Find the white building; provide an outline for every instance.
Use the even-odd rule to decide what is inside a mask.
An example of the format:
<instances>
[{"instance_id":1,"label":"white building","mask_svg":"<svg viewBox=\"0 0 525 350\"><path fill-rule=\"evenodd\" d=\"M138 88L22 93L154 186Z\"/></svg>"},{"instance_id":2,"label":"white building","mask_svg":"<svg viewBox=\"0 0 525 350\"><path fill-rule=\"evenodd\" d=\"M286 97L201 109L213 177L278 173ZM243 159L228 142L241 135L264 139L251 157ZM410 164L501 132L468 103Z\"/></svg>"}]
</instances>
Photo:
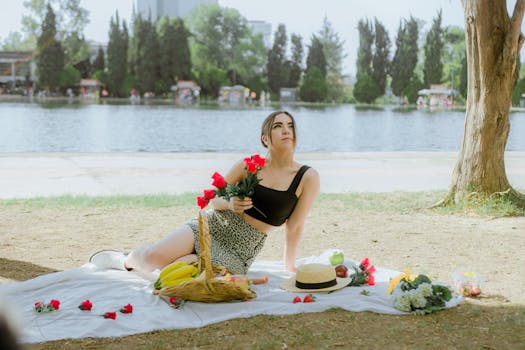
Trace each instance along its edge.
<instances>
[{"instance_id":1,"label":"white building","mask_svg":"<svg viewBox=\"0 0 525 350\"><path fill-rule=\"evenodd\" d=\"M185 17L191 13L197 6L205 4L218 4L218 0L136 0L136 4L135 8L138 14L140 14L143 19L147 19L151 14L151 20L155 21L160 17L166 16L173 17Z\"/></svg>"},{"instance_id":2,"label":"white building","mask_svg":"<svg viewBox=\"0 0 525 350\"><path fill-rule=\"evenodd\" d=\"M248 21L248 23L253 33L262 35L263 41L264 44L267 49L270 49L272 44L271 40L272 28L271 23L259 20L252 20Z\"/></svg>"}]
</instances>

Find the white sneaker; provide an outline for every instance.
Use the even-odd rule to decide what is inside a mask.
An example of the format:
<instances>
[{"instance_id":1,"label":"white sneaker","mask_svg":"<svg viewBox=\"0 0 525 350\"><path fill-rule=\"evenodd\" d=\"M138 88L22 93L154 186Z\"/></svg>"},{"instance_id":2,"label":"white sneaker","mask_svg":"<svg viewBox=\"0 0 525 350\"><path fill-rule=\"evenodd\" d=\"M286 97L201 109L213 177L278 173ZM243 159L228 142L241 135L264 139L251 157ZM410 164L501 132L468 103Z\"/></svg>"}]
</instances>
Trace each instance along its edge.
<instances>
[{"instance_id":1,"label":"white sneaker","mask_svg":"<svg viewBox=\"0 0 525 350\"><path fill-rule=\"evenodd\" d=\"M121 251L109 250L103 250L94 254L90 257L89 262L93 264L97 267L101 269L109 269L126 270L125 265L125 259L129 253Z\"/></svg>"}]
</instances>

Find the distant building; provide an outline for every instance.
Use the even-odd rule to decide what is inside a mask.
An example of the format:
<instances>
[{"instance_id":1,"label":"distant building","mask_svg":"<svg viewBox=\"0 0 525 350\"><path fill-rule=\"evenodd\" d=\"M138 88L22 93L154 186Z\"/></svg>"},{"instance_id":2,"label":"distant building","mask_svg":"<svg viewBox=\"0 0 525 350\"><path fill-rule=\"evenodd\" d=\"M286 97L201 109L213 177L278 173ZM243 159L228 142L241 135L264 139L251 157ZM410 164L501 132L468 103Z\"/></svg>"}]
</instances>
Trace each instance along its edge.
<instances>
[{"instance_id":1,"label":"distant building","mask_svg":"<svg viewBox=\"0 0 525 350\"><path fill-rule=\"evenodd\" d=\"M261 34L263 39L264 46L268 49L270 49L272 44L271 39L272 28L271 23L259 20L252 20L248 21L248 23L254 34Z\"/></svg>"},{"instance_id":2,"label":"distant building","mask_svg":"<svg viewBox=\"0 0 525 350\"><path fill-rule=\"evenodd\" d=\"M430 89L423 89L418 91L419 99L418 97L417 105L421 107L425 106L436 107L451 107L455 104L454 100L454 96L458 94L456 90L448 88L447 86L439 84L431 84Z\"/></svg>"},{"instance_id":3,"label":"distant building","mask_svg":"<svg viewBox=\"0 0 525 350\"><path fill-rule=\"evenodd\" d=\"M144 19L148 19L151 14L151 21L155 21L159 18L164 16L173 17L185 17L191 13L197 6L205 4L218 4L218 0L136 0L136 6L135 8L138 14Z\"/></svg>"},{"instance_id":4,"label":"distant building","mask_svg":"<svg viewBox=\"0 0 525 350\"><path fill-rule=\"evenodd\" d=\"M281 102L296 102L297 100L297 88L281 88L280 91L279 98Z\"/></svg>"},{"instance_id":5,"label":"distant building","mask_svg":"<svg viewBox=\"0 0 525 350\"><path fill-rule=\"evenodd\" d=\"M33 59L33 51L0 51L0 85L9 83L13 86L17 86L26 81L33 82L36 80L36 65Z\"/></svg>"}]
</instances>

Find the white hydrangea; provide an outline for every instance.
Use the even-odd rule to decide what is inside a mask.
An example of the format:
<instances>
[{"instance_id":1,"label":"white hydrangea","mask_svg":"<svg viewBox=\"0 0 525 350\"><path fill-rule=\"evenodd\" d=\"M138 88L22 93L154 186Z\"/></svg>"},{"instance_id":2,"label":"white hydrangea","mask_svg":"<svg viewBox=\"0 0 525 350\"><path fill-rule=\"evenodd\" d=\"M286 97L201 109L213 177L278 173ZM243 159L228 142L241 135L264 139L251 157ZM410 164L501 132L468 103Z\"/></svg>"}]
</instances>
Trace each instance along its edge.
<instances>
[{"instance_id":1,"label":"white hydrangea","mask_svg":"<svg viewBox=\"0 0 525 350\"><path fill-rule=\"evenodd\" d=\"M419 287L417 288L419 289L410 290L407 294L409 295L411 303L414 308L423 308L427 305L427 301L425 297Z\"/></svg>"},{"instance_id":2,"label":"white hydrangea","mask_svg":"<svg viewBox=\"0 0 525 350\"><path fill-rule=\"evenodd\" d=\"M395 288L392 294L392 296L394 307L402 311L409 312L411 311L411 300L409 294L404 292L399 288Z\"/></svg>"},{"instance_id":3,"label":"white hydrangea","mask_svg":"<svg viewBox=\"0 0 525 350\"><path fill-rule=\"evenodd\" d=\"M428 283L423 283L418 286L418 290L420 290L422 295L425 297L431 296L433 294L432 285Z\"/></svg>"}]
</instances>

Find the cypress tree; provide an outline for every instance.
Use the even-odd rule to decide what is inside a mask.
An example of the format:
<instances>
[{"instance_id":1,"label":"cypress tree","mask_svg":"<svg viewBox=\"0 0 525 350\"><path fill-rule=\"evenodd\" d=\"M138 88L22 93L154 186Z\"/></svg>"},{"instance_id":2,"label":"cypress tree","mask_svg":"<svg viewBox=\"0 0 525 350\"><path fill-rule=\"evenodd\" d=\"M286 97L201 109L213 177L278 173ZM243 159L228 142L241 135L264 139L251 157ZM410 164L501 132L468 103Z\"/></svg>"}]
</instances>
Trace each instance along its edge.
<instances>
[{"instance_id":1,"label":"cypress tree","mask_svg":"<svg viewBox=\"0 0 525 350\"><path fill-rule=\"evenodd\" d=\"M160 61L160 65L162 68L160 71L160 77L164 86L169 87L174 84L177 80L175 72L176 66L176 62L175 57L177 53L175 46L176 42L175 35L175 27L168 17L162 17L158 23L158 33Z\"/></svg>"},{"instance_id":2,"label":"cypress tree","mask_svg":"<svg viewBox=\"0 0 525 350\"><path fill-rule=\"evenodd\" d=\"M427 35L424 47L425 54L425 58L423 71L424 75L424 84L427 88L432 84L438 84L442 82L443 70L443 66L442 59L444 47L443 34L444 31L441 25L442 23L442 11L440 10L436 18L434 18L431 29Z\"/></svg>"},{"instance_id":3,"label":"cypress tree","mask_svg":"<svg viewBox=\"0 0 525 350\"><path fill-rule=\"evenodd\" d=\"M358 23L359 40L359 44L357 62L357 79L360 75L365 74L371 77L372 69L372 58L373 60L372 44L374 41L374 35L372 25L367 21L360 20Z\"/></svg>"},{"instance_id":4,"label":"cypress tree","mask_svg":"<svg viewBox=\"0 0 525 350\"><path fill-rule=\"evenodd\" d=\"M308 68L303 80L299 93L301 100L309 102L320 102L326 100L327 90L327 84L325 79L322 74L321 70L316 66L312 66Z\"/></svg>"},{"instance_id":5,"label":"cypress tree","mask_svg":"<svg viewBox=\"0 0 525 350\"><path fill-rule=\"evenodd\" d=\"M43 23L42 24L42 33L37 41L37 57L38 79L38 83L41 88L51 91L56 91L60 84L60 76L64 67L65 57L61 43L56 40L56 19L55 14L50 4L47 4L46 15Z\"/></svg>"},{"instance_id":6,"label":"cypress tree","mask_svg":"<svg viewBox=\"0 0 525 350\"><path fill-rule=\"evenodd\" d=\"M396 40L396 51L390 67L389 73L392 78L391 85L394 95L401 97L403 97L414 76L414 72L417 65L418 51L418 44L417 44L419 33L418 23L412 16L406 23L400 22Z\"/></svg>"},{"instance_id":7,"label":"cypress tree","mask_svg":"<svg viewBox=\"0 0 525 350\"><path fill-rule=\"evenodd\" d=\"M372 78L377 84L379 89L380 95L383 95L385 91L387 74L389 66L390 40L388 36L388 33L383 25L375 18L375 47L372 64L373 68L372 73Z\"/></svg>"},{"instance_id":8,"label":"cypress tree","mask_svg":"<svg viewBox=\"0 0 525 350\"><path fill-rule=\"evenodd\" d=\"M123 27L121 31L120 26L118 12L116 12L115 19L111 18L108 46L107 51L107 79L106 84L108 87L112 96L123 97L127 95L127 93L124 88L127 72L127 58L128 38L127 29L124 22Z\"/></svg>"},{"instance_id":9,"label":"cypress tree","mask_svg":"<svg viewBox=\"0 0 525 350\"><path fill-rule=\"evenodd\" d=\"M159 66L160 62L158 40L156 30L150 19L147 20L142 22L142 26L141 35L139 36L138 47L139 46L136 76L139 91L143 93L148 92L157 92L156 82L160 79L160 68Z\"/></svg>"},{"instance_id":10,"label":"cypress tree","mask_svg":"<svg viewBox=\"0 0 525 350\"><path fill-rule=\"evenodd\" d=\"M286 79L282 79L285 74L285 59L287 39L285 24L279 24L278 28L274 36L274 42L272 48L268 52L267 73L269 89L274 93L278 94L281 87L285 85Z\"/></svg>"},{"instance_id":11,"label":"cypress tree","mask_svg":"<svg viewBox=\"0 0 525 350\"><path fill-rule=\"evenodd\" d=\"M174 24L174 36L173 40L175 44L175 50L174 54L175 62L175 69L174 74L177 79L181 79L186 80L191 79L192 74L191 73L192 64L189 43L189 39L190 33L186 27L184 21L180 18L176 18Z\"/></svg>"},{"instance_id":12,"label":"cypress tree","mask_svg":"<svg viewBox=\"0 0 525 350\"><path fill-rule=\"evenodd\" d=\"M93 72L95 72L101 70L103 71L105 67L105 61L104 52L102 46L99 46L96 58L95 59L92 64L92 68Z\"/></svg>"},{"instance_id":13,"label":"cypress tree","mask_svg":"<svg viewBox=\"0 0 525 350\"><path fill-rule=\"evenodd\" d=\"M334 31L329 20L325 17L323 23L323 28L318 32L318 37L322 44L327 63L327 74L326 78L328 86L327 99L328 101L341 102L344 97L344 87L342 83L343 78L342 65L343 60L346 56L344 49L344 42L339 37L338 33Z\"/></svg>"},{"instance_id":14,"label":"cypress tree","mask_svg":"<svg viewBox=\"0 0 525 350\"><path fill-rule=\"evenodd\" d=\"M310 45L306 63L307 67L306 66L307 71L314 66L318 68L323 78L326 79L327 71L327 60L324 53L323 49L323 45L317 36L314 35L311 40L311 45Z\"/></svg>"},{"instance_id":15,"label":"cypress tree","mask_svg":"<svg viewBox=\"0 0 525 350\"><path fill-rule=\"evenodd\" d=\"M287 86L295 88L297 87L301 78L302 70L302 66L303 56L304 52L302 42L302 36L295 34L291 34L292 54L292 58L290 62L290 66L288 78L288 82Z\"/></svg>"}]
</instances>

